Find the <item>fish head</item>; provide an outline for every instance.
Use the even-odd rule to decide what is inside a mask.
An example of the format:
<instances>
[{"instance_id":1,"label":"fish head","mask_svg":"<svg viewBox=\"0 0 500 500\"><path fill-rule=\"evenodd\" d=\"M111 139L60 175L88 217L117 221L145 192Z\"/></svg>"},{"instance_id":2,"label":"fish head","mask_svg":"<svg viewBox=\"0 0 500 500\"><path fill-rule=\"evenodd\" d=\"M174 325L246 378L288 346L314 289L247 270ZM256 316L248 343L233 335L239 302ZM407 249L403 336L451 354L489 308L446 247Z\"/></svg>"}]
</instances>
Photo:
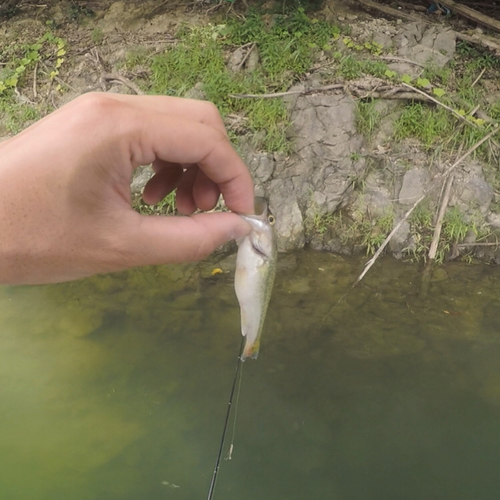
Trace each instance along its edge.
<instances>
[{"instance_id":1,"label":"fish head","mask_svg":"<svg viewBox=\"0 0 500 500\"><path fill-rule=\"evenodd\" d=\"M252 228L252 230L248 237L254 251L265 260L272 259L276 252L275 218L268 207L268 203L263 197L255 197L255 214L251 215L240 215Z\"/></svg>"}]
</instances>

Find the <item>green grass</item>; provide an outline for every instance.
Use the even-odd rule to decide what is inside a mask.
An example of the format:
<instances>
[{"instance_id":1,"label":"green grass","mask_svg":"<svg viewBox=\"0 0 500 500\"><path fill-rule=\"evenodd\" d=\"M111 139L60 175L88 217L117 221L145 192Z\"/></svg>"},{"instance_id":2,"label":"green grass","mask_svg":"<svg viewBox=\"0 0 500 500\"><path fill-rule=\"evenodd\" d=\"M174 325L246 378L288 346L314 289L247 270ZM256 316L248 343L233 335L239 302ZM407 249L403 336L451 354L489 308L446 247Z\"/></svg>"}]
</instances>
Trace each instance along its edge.
<instances>
[{"instance_id":1,"label":"green grass","mask_svg":"<svg viewBox=\"0 0 500 500\"><path fill-rule=\"evenodd\" d=\"M364 136L369 141L378 127L381 120L381 114L375 109L376 101L372 100L364 101L358 100L357 105L356 124L358 132Z\"/></svg>"},{"instance_id":2,"label":"green grass","mask_svg":"<svg viewBox=\"0 0 500 500\"><path fill-rule=\"evenodd\" d=\"M437 141L442 141L442 138L448 136L452 131L455 125L450 117L449 111L439 107L435 109L425 104L417 103L411 103L406 105L399 119L396 121L394 134L396 140L401 140L410 137L416 137L428 148L432 147Z\"/></svg>"},{"instance_id":3,"label":"green grass","mask_svg":"<svg viewBox=\"0 0 500 500\"><path fill-rule=\"evenodd\" d=\"M435 260L438 264L444 262L452 250L455 244L461 244L470 231L474 232L478 240L482 240L491 236L491 231L479 222L481 218L480 216L466 219L464 215L455 207L450 207L446 212L443 220L441 233ZM426 261L434 233L434 210L427 205L423 205L416 208L414 212L409 219L412 234L415 242L415 246L412 250L408 252L411 260L420 261ZM466 251L462 258L462 260L470 261L470 254Z\"/></svg>"},{"instance_id":4,"label":"green grass","mask_svg":"<svg viewBox=\"0 0 500 500\"><path fill-rule=\"evenodd\" d=\"M155 205L151 205L145 204L141 197L134 204L134 209L142 214L147 215L174 215L177 213L175 197L175 191L171 191L162 201Z\"/></svg>"},{"instance_id":5,"label":"green grass","mask_svg":"<svg viewBox=\"0 0 500 500\"><path fill-rule=\"evenodd\" d=\"M32 88L34 80L34 68L38 65L37 86L49 86L57 78L59 71L65 60L66 48L66 42L48 30L42 37L32 43L13 43L0 47L0 60L4 62L0 69L0 117L7 131L17 134L31 122L38 119L45 114L49 112L51 108L46 104L35 104L23 93L27 87L29 94L33 92ZM61 87L56 83L53 88L58 91Z\"/></svg>"},{"instance_id":6,"label":"green grass","mask_svg":"<svg viewBox=\"0 0 500 500\"><path fill-rule=\"evenodd\" d=\"M0 97L0 117L4 118L4 123L7 130L11 133L16 134L20 132L25 128L27 123L37 120L41 117L41 112L39 108L29 104L24 104L16 103L13 99Z\"/></svg>"},{"instance_id":7,"label":"green grass","mask_svg":"<svg viewBox=\"0 0 500 500\"><path fill-rule=\"evenodd\" d=\"M301 8L288 15L277 15L272 28L267 27L260 13L252 9L244 22L232 19L227 25L194 27L184 27L178 35L179 41L175 46L149 59L152 72L150 92L165 95L182 96L197 83L201 82L207 99L216 104L223 116L230 113L239 113L246 117L247 131L254 135L264 131L262 142L256 146L266 151L287 151L290 147L286 134L289 122L285 105L281 100L269 99L257 100L231 98L232 94L262 93L286 90L310 68L317 53L323 48L329 48L328 43L339 31L335 26L309 18ZM239 46L255 43L260 56L260 67L251 73L231 73L226 66L226 54ZM127 59L127 68L148 60L146 55L131 54Z\"/></svg>"}]
</instances>

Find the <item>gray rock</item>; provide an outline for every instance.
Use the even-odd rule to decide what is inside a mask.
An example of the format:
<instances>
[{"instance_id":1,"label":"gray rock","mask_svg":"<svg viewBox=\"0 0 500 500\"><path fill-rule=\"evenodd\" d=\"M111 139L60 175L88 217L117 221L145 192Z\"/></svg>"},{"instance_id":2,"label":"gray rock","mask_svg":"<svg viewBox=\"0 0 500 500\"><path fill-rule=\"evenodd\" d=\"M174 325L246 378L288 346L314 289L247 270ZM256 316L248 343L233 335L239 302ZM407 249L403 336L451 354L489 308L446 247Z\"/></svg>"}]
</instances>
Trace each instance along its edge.
<instances>
[{"instance_id":1,"label":"gray rock","mask_svg":"<svg viewBox=\"0 0 500 500\"><path fill-rule=\"evenodd\" d=\"M204 86L202 82L198 82L190 89L185 93L184 97L186 98L200 100L205 100L207 99L206 94L204 90Z\"/></svg>"},{"instance_id":2,"label":"gray rock","mask_svg":"<svg viewBox=\"0 0 500 500\"><path fill-rule=\"evenodd\" d=\"M137 168L134 173L134 175L131 184L131 190L132 194L141 194L147 182L151 179L154 174L151 166L143 166Z\"/></svg>"},{"instance_id":3,"label":"gray rock","mask_svg":"<svg viewBox=\"0 0 500 500\"><path fill-rule=\"evenodd\" d=\"M402 109L398 109L390 114L384 117L381 121L378 129L374 138L372 142L373 145L382 145L386 143L392 139L395 130L396 122L402 113Z\"/></svg>"},{"instance_id":4,"label":"gray rock","mask_svg":"<svg viewBox=\"0 0 500 500\"><path fill-rule=\"evenodd\" d=\"M454 56L456 37L454 31L450 28L444 28L440 26L429 25L421 23L410 23L402 27L401 33L396 36L395 41L398 48L398 55L422 64L427 64L431 63L439 67L443 67Z\"/></svg>"},{"instance_id":5,"label":"gray rock","mask_svg":"<svg viewBox=\"0 0 500 500\"><path fill-rule=\"evenodd\" d=\"M373 34L373 39L372 37L373 42L377 43L385 49L389 49L392 48L394 42L392 37L391 36L381 32L378 32Z\"/></svg>"},{"instance_id":6,"label":"gray rock","mask_svg":"<svg viewBox=\"0 0 500 500\"><path fill-rule=\"evenodd\" d=\"M495 229L500 229L500 213L490 212L492 213L489 213L486 220L490 226L491 226Z\"/></svg>"},{"instance_id":7,"label":"gray rock","mask_svg":"<svg viewBox=\"0 0 500 500\"><path fill-rule=\"evenodd\" d=\"M294 249L302 248L305 243L305 234L302 214L294 194L293 182L289 179L278 179L270 182L269 189L270 196L269 197L270 208L276 218L276 230L278 238L278 251L288 251Z\"/></svg>"},{"instance_id":8,"label":"gray rock","mask_svg":"<svg viewBox=\"0 0 500 500\"><path fill-rule=\"evenodd\" d=\"M400 227L395 233L391 239L389 243L389 247L391 251L399 257L405 249L406 250L411 242L410 225L408 221L404 221ZM397 222L394 223L397 224Z\"/></svg>"},{"instance_id":9,"label":"gray rock","mask_svg":"<svg viewBox=\"0 0 500 500\"><path fill-rule=\"evenodd\" d=\"M257 46L254 46L245 63L246 71L248 72L252 72L256 70L259 64L260 59L259 52Z\"/></svg>"},{"instance_id":10,"label":"gray rock","mask_svg":"<svg viewBox=\"0 0 500 500\"><path fill-rule=\"evenodd\" d=\"M411 205L424 194L425 187L429 179L429 173L420 169L413 169L406 172L403 179L403 183L399 195L399 203L403 205Z\"/></svg>"},{"instance_id":11,"label":"gray rock","mask_svg":"<svg viewBox=\"0 0 500 500\"><path fill-rule=\"evenodd\" d=\"M293 179L294 190L299 205L304 212L310 204L311 198L314 199L315 207L320 213L333 212L341 205L351 191L353 176L360 175L366 168L365 158L354 159L352 153L360 151L364 139L356 133L355 119L356 107L352 97L341 95L309 95L300 97L291 103L291 118L293 125L290 136L296 148L296 153L289 160L277 165L275 177Z\"/></svg>"},{"instance_id":12,"label":"gray rock","mask_svg":"<svg viewBox=\"0 0 500 500\"><path fill-rule=\"evenodd\" d=\"M487 215L494 193L492 187L485 181L483 173L482 166L475 162L471 162L455 174L455 179L452 190L452 196L450 201L450 205L455 206L467 214L472 214L478 211L483 215Z\"/></svg>"},{"instance_id":13,"label":"gray rock","mask_svg":"<svg viewBox=\"0 0 500 500\"><path fill-rule=\"evenodd\" d=\"M239 47L231 54L227 63L227 67L229 71L236 72L240 70L241 68L242 62L246 54L246 52L243 48Z\"/></svg>"},{"instance_id":14,"label":"gray rock","mask_svg":"<svg viewBox=\"0 0 500 500\"><path fill-rule=\"evenodd\" d=\"M257 153L250 156L250 160L247 160L247 165L249 169L252 174L254 179L257 184L262 184L268 181L272 176L274 171L275 165L274 156L268 153Z\"/></svg>"}]
</instances>

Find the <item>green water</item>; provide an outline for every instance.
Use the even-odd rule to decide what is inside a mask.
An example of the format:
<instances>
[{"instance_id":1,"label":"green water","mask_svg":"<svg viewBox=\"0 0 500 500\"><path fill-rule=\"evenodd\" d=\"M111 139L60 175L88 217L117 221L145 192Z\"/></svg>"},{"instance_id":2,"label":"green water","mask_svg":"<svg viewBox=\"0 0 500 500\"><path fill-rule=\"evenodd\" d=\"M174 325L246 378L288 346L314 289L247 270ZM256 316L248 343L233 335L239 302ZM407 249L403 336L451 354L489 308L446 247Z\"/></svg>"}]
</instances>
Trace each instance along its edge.
<instances>
[{"instance_id":1,"label":"green water","mask_svg":"<svg viewBox=\"0 0 500 500\"><path fill-rule=\"evenodd\" d=\"M338 303L362 268L362 262L323 254L304 252L282 257L259 358L245 362L232 461L222 461L215 499L261 500L498 499L500 488L500 270L494 267L448 264L423 283L420 267L388 259L377 263L360 285ZM0 500L116 500L205 499L214 465L240 340L238 329L239 316L231 272L210 276L214 266L207 265L148 269L55 286L0 288ZM231 270L230 260L219 266Z\"/></svg>"}]
</instances>

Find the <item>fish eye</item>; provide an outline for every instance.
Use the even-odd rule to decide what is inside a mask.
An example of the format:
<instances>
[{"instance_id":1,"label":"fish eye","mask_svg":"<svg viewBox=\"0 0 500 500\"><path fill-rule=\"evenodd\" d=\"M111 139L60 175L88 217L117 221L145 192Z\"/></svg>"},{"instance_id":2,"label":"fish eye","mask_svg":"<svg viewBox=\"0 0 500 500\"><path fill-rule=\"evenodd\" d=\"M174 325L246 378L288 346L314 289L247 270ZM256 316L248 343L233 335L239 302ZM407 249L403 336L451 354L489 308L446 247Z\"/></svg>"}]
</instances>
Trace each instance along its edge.
<instances>
[{"instance_id":1,"label":"fish eye","mask_svg":"<svg viewBox=\"0 0 500 500\"><path fill-rule=\"evenodd\" d=\"M271 214L269 215L268 216L268 222L272 225L274 225L275 221L275 217Z\"/></svg>"}]
</instances>

